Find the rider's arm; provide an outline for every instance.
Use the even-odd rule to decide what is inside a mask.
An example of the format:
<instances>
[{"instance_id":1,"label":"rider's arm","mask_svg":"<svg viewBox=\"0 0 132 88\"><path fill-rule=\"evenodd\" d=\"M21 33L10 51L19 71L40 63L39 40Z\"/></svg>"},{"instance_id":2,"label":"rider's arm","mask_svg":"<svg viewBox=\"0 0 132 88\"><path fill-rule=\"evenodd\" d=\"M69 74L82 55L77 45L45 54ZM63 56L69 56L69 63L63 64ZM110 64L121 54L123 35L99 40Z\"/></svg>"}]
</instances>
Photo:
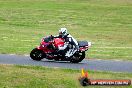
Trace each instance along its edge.
<instances>
[{"instance_id":1,"label":"rider's arm","mask_svg":"<svg viewBox=\"0 0 132 88\"><path fill-rule=\"evenodd\" d=\"M69 34L68 36L69 38L69 42L73 44L72 45L78 46L78 42Z\"/></svg>"},{"instance_id":2,"label":"rider's arm","mask_svg":"<svg viewBox=\"0 0 132 88\"><path fill-rule=\"evenodd\" d=\"M74 45L76 50L79 50L78 42L70 35L68 35L69 39L69 42L73 45Z\"/></svg>"},{"instance_id":3,"label":"rider's arm","mask_svg":"<svg viewBox=\"0 0 132 88\"><path fill-rule=\"evenodd\" d=\"M63 50L67 48L68 44L66 41L64 44L64 46L59 46L58 48L59 50Z\"/></svg>"}]
</instances>

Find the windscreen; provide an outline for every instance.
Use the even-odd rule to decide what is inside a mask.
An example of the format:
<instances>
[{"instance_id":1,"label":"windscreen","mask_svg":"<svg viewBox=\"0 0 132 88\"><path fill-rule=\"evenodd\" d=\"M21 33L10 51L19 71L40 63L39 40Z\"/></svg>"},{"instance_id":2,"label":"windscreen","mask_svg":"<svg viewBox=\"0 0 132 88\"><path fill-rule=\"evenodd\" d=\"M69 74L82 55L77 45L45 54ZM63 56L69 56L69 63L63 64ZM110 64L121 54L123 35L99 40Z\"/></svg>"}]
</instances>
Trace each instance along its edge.
<instances>
[{"instance_id":1,"label":"windscreen","mask_svg":"<svg viewBox=\"0 0 132 88\"><path fill-rule=\"evenodd\" d=\"M44 42L48 43L48 42L52 40L50 36L44 38Z\"/></svg>"}]
</instances>

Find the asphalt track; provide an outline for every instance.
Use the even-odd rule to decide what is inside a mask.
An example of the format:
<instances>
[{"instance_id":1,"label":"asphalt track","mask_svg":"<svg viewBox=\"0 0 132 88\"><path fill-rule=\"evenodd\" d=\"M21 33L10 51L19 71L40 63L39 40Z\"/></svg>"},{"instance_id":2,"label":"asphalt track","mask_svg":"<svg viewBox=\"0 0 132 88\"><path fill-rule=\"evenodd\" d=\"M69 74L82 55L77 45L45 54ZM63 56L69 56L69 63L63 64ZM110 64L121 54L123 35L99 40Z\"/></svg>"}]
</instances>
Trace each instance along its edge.
<instances>
[{"instance_id":1,"label":"asphalt track","mask_svg":"<svg viewBox=\"0 0 132 88\"><path fill-rule=\"evenodd\" d=\"M71 63L66 61L51 61L44 59L40 61L36 61L32 60L29 56L16 55L12 55L0 54L0 64L9 64L22 65L26 65L41 66L52 67L63 68L78 69L84 68L85 69L100 71L105 71L120 72L127 72L132 73L132 61L123 61L107 60L99 60L95 59L87 60L83 60L82 62L74 64L75 63Z\"/></svg>"}]
</instances>

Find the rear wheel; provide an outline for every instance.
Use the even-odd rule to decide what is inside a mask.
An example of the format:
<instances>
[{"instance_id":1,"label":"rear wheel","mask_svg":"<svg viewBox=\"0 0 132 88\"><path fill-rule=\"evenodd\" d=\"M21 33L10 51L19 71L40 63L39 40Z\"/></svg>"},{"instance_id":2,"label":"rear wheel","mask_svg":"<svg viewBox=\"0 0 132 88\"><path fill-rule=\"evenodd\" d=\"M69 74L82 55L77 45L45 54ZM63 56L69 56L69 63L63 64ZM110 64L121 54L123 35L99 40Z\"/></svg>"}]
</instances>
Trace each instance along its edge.
<instances>
[{"instance_id":1,"label":"rear wheel","mask_svg":"<svg viewBox=\"0 0 132 88\"><path fill-rule=\"evenodd\" d=\"M85 57L85 52L80 52L82 53L75 53L71 59L70 63L71 62L74 63L78 63L82 61Z\"/></svg>"},{"instance_id":2,"label":"rear wheel","mask_svg":"<svg viewBox=\"0 0 132 88\"><path fill-rule=\"evenodd\" d=\"M39 61L44 58L44 54L43 51L36 48L35 48L31 51L30 55L31 59L38 61Z\"/></svg>"}]
</instances>

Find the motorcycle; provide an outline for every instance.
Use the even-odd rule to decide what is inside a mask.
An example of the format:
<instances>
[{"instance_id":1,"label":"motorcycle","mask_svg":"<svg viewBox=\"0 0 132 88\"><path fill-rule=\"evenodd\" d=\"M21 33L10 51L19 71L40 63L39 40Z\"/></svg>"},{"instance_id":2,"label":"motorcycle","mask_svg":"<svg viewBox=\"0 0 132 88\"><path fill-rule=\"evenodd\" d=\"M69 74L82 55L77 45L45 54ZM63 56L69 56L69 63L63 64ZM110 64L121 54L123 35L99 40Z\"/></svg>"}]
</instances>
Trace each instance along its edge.
<instances>
[{"instance_id":1,"label":"motorcycle","mask_svg":"<svg viewBox=\"0 0 132 88\"><path fill-rule=\"evenodd\" d=\"M65 55L65 54L69 49L73 50L74 48L74 46L70 44L68 44L67 48L64 50L59 50L57 49L65 44L63 43L65 43L63 38L56 38L51 35L52 36L49 36L42 38L40 45L40 46L37 47L32 50L30 54L31 59L38 61L43 60L41 59L45 58L49 60L62 61L69 61L73 63L78 63L82 61L85 57L85 50L86 52L91 45L91 42L83 41L78 41L79 48L80 49L75 52L74 53L70 58L66 58Z\"/></svg>"}]
</instances>

